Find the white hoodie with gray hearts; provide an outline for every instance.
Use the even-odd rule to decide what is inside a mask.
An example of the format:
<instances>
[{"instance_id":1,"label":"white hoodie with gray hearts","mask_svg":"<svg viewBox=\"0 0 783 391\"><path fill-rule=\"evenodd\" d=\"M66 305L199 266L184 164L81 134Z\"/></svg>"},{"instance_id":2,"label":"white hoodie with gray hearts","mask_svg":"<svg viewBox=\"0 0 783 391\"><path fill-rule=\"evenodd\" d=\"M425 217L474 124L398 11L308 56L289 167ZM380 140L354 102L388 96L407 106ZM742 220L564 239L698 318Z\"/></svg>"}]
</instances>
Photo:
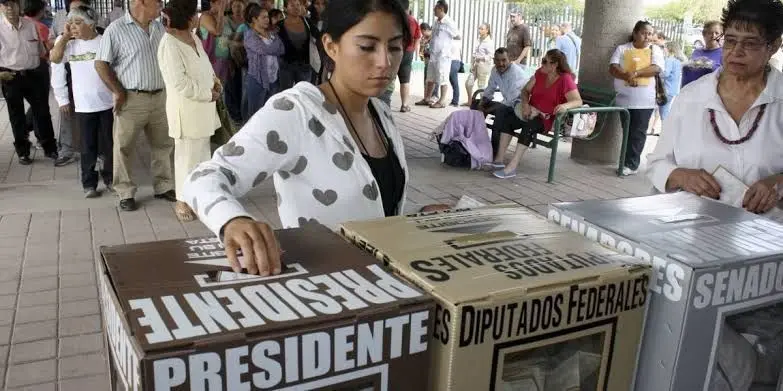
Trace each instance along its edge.
<instances>
[{"instance_id":1,"label":"white hoodie with gray hearts","mask_svg":"<svg viewBox=\"0 0 783 391\"><path fill-rule=\"evenodd\" d=\"M277 194L279 215L283 228L294 228L314 219L335 231L342 222L385 217L381 196L371 169L361 154L337 108L327 100L317 87L308 83L299 83L294 87L272 97L227 144L217 150L212 159L197 166L185 181L183 197L209 229L219 236L224 225L236 217L252 217L237 199L272 176ZM398 159L405 173L406 189L409 177L401 136L393 122L388 106L373 97L371 101L379 116L382 126L391 140ZM404 191L397 209L401 213L406 196Z\"/></svg>"}]
</instances>

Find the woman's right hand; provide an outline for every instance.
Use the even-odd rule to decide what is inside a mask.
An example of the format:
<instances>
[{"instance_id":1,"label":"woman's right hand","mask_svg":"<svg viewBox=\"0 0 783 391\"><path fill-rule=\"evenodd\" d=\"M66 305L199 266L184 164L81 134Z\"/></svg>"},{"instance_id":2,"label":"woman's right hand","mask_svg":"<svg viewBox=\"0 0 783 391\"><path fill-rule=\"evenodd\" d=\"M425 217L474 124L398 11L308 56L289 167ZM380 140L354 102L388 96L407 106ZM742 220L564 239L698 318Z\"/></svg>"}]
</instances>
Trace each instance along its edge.
<instances>
[{"instance_id":1,"label":"woman's right hand","mask_svg":"<svg viewBox=\"0 0 783 391\"><path fill-rule=\"evenodd\" d=\"M530 119L532 116L532 108L530 104L527 104L523 103L521 112L524 119Z\"/></svg>"},{"instance_id":2,"label":"woman's right hand","mask_svg":"<svg viewBox=\"0 0 783 391\"><path fill-rule=\"evenodd\" d=\"M677 168L670 174L669 187L673 189L680 189L690 193L715 199L720 199L721 188L716 179L709 173L702 169L693 169Z\"/></svg>"},{"instance_id":3,"label":"woman's right hand","mask_svg":"<svg viewBox=\"0 0 783 391\"><path fill-rule=\"evenodd\" d=\"M238 260L237 251L241 249L244 260L244 265L250 274L257 274L264 276L280 274L282 270L280 246L274 233L270 226L262 222L258 222L246 217L240 217L229 221L224 227L223 234L226 255L232 268L236 273L241 272L242 266Z\"/></svg>"}]
</instances>

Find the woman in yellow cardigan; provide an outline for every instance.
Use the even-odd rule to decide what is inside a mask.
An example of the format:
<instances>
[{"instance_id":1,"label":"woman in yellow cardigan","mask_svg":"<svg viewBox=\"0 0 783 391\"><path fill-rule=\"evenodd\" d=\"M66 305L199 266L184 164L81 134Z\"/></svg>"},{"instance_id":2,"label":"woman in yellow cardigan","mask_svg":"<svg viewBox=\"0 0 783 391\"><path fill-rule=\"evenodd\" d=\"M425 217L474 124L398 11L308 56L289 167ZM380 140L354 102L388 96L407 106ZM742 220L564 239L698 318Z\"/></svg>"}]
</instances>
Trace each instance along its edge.
<instances>
[{"instance_id":1,"label":"woman in yellow cardigan","mask_svg":"<svg viewBox=\"0 0 783 391\"><path fill-rule=\"evenodd\" d=\"M181 199L183 181L195 166L211 158L210 138L220 125L215 102L221 94L221 85L214 73L212 66L200 40L192 31L198 24L196 2L191 0L171 0L163 11L164 24L167 28L167 32L162 39L158 51L159 64L166 87L166 110L169 127L169 136L175 140L174 156L176 191L178 201L175 209L177 217L182 221L190 221L196 218L195 212Z\"/></svg>"}]
</instances>

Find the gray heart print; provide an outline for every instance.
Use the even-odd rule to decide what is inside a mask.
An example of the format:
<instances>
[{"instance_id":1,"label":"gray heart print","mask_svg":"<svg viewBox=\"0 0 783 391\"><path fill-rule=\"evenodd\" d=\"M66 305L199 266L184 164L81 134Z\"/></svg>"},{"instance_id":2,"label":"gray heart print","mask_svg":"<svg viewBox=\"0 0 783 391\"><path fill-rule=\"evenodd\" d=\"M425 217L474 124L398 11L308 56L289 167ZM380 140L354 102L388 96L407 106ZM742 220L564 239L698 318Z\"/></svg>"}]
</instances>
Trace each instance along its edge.
<instances>
[{"instance_id":1,"label":"gray heart print","mask_svg":"<svg viewBox=\"0 0 783 391\"><path fill-rule=\"evenodd\" d=\"M226 177L232 187L235 185L237 181L235 173L229 169L228 169L224 167L219 168L222 174Z\"/></svg>"},{"instance_id":2,"label":"gray heart print","mask_svg":"<svg viewBox=\"0 0 783 391\"><path fill-rule=\"evenodd\" d=\"M280 139L280 134L276 131L269 131L267 135L267 145L269 150L273 152L281 155L287 153L288 147L286 143Z\"/></svg>"},{"instance_id":3,"label":"gray heart print","mask_svg":"<svg viewBox=\"0 0 783 391\"><path fill-rule=\"evenodd\" d=\"M307 158L303 156L300 156L297 161L293 169L289 170L291 174L299 175L300 174L304 171L307 166L308 162Z\"/></svg>"},{"instance_id":4,"label":"gray heart print","mask_svg":"<svg viewBox=\"0 0 783 391\"><path fill-rule=\"evenodd\" d=\"M319 137L324 133L325 129L324 125L316 118L314 117L310 119L308 123L308 127L312 133L318 137Z\"/></svg>"},{"instance_id":5,"label":"gray heart print","mask_svg":"<svg viewBox=\"0 0 783 391\"><path fill-rule=\"evenodd\" d=\"M333 204L337 201L338 197L337 193L333 190L329 189L330 190L323 191L319 189L314 189L312 193L315 199L325 206L329 206Z\"/></svg>"},{"instance_id":6,"label":"gray heart print","mask_svg":"<svg viewBox=\"0 0 783 391\"><path fill-rule=\"evenodd\" d=\"M254 180L252 186L255 187L262 183L266 179L268 175L267 172L262 172L258 174Z\"/></svg>"},{"instance_id":7,"label":"gray heart print","mask_svg":"<svg viewBox=\"0 0 783 391\"><path fill-rule=\"evenodd\" d=\"M371 184L365 185L362 192L365 197L372 201L378 200L377 199L379 194L376 182L374 180Z\"/></svg>"},{"instance_id":8,"label":"gray heart print","mask_svg":"<svg viewBox=\"0 0 783 391\"><path fill-rule=\"evenodd\" d=\"M206 176L215 172L215 170L210 168L209 168L201 170L197 171L196 171L191 174L190 181L194 181L202 177Z\"/></svg>"},{"instance_id":9,"label":"gray heart print","mask_svg":"<svg viewBox=\"0 0 783 391\"><path fill-rule=\"evenodd\" d=\"M227 157L236 157L244 155L245 150L243 146L236 145L235 141L230 141L224 145L221 150L223 155Z\"/></svg>"},{"instance_id":10,"label":"gray heart print","mask_svg":"<svg viewBox=\"0 0 783 391\"><path fill-rule=\"evenodd\" d=\"M340 169L344 171L348 171L351 167L354 160L354 155L348 151L343 153L335 153L332 158L332 162Z\"/></svg>"},{"instance_id":11,"label":"gray heart print","mask_svg":"<svg viewBox=\"0 0 783 391\"><path fill-rule=\"evenodd\" d=\"M286 97L282 97L277 99L273 102L273 107L278 110L287 111L293 110L294 106L294 103L287 98Z\"/></svg>"},{"instance_id":12,"label":"gray heart print","mask_svg":"<svg viewBox=\"0 0 783 391\"><path fill-rule=\"evenodd\" d=\"M317 219L313 218L309 219L303 217L299 217L298 220L298 221L300 227L308 224L317 224L319 223Z\"/></svg>"}]
</instances>

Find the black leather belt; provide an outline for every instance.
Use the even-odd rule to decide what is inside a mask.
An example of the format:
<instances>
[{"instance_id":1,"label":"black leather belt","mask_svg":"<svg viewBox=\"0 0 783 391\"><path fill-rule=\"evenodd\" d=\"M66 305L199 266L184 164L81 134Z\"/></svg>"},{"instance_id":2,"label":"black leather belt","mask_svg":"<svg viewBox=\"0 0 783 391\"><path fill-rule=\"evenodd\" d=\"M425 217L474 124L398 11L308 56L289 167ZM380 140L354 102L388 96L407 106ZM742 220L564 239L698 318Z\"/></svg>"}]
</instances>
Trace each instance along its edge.
<instances>
[{"instance_id":1,"label":"black leather belt","mask_svg":"<svg viewBox=\"0 0 783 391\"><path fill-rule=\"evenodd\" d=\"M163 92L163 89L151 90L145 90L129 89L128 92L131 92L141 94L155 95L160 93Z\"/></svg>"},{"instance_id":2,"label":"black leather belt","mask_svg":"<svg viewBox=\"0 0 783 391\"><path fill-rule=\"evenodd\" d=\"M0 68L0 72L6 72L11 73L15 75L24 76L35 71L35 69L27 70L13 70L5 68Z\"/></svg>"}]
</instances>

